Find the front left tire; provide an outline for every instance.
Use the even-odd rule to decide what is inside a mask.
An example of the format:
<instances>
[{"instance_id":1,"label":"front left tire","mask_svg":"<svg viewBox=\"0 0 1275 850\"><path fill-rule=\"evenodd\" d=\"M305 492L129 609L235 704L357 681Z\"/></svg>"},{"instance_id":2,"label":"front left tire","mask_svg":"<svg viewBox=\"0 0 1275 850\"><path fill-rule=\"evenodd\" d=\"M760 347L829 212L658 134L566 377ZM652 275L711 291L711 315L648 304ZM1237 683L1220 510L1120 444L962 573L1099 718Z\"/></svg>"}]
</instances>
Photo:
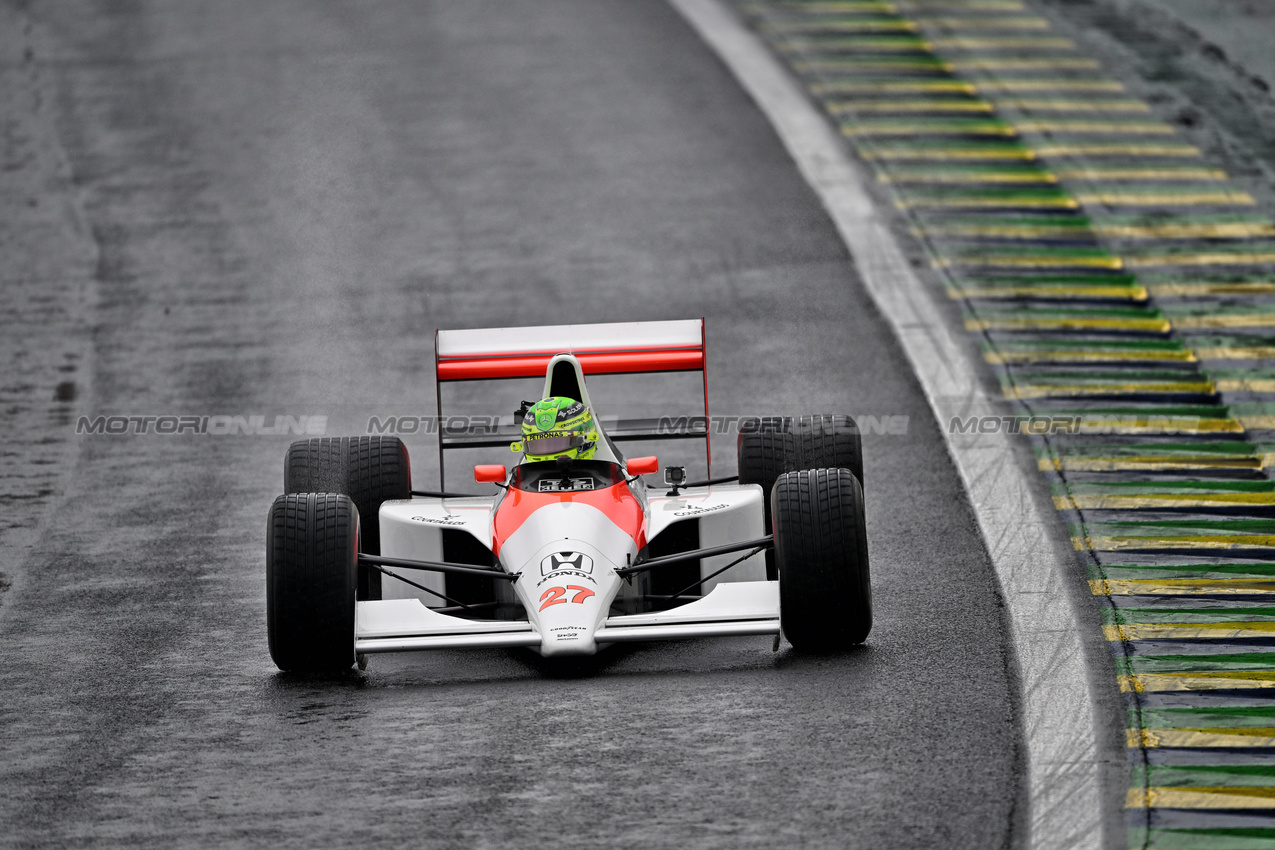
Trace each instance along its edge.
<instances>
[{"instance_id":1,"label":"front left tire","mask_svg":"<svg viewBox=\"0 0 1275 850\"><path fill-rule=\"evenodd\" d=\"M285 672L332 673L349 669L355 662L355 613L358 567L359 515L351 498L341 493L304 493L279 496L271 506L267 528L266 563L267 599L267 629L270 654L276 665Z\"/></svg>"}]
</instances>

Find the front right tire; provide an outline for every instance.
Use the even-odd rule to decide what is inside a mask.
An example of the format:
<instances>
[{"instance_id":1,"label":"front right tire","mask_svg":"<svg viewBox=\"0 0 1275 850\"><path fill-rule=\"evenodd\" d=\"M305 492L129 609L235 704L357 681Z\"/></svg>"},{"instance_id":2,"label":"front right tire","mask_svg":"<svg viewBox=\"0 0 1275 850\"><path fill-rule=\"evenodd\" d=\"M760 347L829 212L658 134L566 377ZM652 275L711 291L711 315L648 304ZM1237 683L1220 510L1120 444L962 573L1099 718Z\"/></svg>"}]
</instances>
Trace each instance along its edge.
<instances>
[{"instance_id":1,"label":"front right tire","mask_svg":"<svg viewBox=\"0 0 1275 850\"><path fill-rule=\"evenodd\" d=\"M783 474L776 482L771 495L780 598L781 631L798 651L825 652L842 650L864 642L872 627L872 607L863 494L859 481L848 469L815 469Z\"/></svg>"}]
</instances>

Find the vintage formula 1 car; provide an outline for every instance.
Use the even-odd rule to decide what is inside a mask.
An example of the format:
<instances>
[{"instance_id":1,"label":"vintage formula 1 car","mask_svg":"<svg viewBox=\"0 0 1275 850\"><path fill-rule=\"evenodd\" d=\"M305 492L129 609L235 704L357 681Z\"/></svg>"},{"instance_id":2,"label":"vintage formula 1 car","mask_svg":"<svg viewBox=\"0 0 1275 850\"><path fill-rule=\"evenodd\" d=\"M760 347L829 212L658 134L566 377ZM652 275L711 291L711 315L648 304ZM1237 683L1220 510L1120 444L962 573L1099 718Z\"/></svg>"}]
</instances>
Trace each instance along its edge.
<instances>
[{"instance_id":1,"label":"vintage formula 1 car","mask_svg":"<svg viewBox=\"0 0 1275 850\"><path fill-rule=\"evenodd\" d=\"M475 496L412 490L408 452L398 436L301 439L290 446L285 463L285 493L272 503L267 528L267 616L269 649L276 666L287 671L327 672L347 669L373 653L460 647L526 647L546 656L588 655L622 642L742 635L784 635L796 650L828 651L863 642L872 621L859 432L849 415L744 419L738 428L738 476L686 483L685 467L667 467L662 488L649 486L642 476L660 471L656 457L625 458L617 445L628 440L702 439L709 450L704 327L701 320L436 332L440 477L445 488L445 451L459 448L521 450L511 470L497 463L474 466L476 481L495 486L495 495ZM575 435L535 425L526 401L510 426L495 418L480 424L442 416L443 386L451 382L544 376L543 398L576 400L594 418ZM641 372L704 372L705 416L660 420L609 420L597 417L584 377ZM504 342L543 339L538 351Z\"/></svg>"}]
</instances>

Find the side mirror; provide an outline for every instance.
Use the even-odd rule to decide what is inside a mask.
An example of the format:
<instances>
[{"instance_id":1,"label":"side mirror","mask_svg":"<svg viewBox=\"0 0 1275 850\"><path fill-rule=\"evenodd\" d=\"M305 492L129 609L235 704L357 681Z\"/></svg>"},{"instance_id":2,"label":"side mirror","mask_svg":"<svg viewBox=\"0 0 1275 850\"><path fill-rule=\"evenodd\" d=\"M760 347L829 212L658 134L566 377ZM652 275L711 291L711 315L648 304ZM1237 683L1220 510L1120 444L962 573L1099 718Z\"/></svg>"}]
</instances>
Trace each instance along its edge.
<instances>
[{"instance_id":1,"label":"side mirror","mask_svg":"<svg viewBox=\"0 0 1275 850\"><path fill-rule=\"evenodd\" d=\"M485 483L504 484L507 476L506 467L502 464L482 464L474 466L474 478L476 482Z\"/></svg>"},{"instance_id":2,"label":"side mirror","mask_svg":"<svg viewBox=\"0 0 1275 850\"><path fill-rule=\"evenodd\" d=\"M660 469L657 457L653 456L635 458L627 461L626 466L627 473L632 476L655 473Z\"/></svg>"}]
</instances>

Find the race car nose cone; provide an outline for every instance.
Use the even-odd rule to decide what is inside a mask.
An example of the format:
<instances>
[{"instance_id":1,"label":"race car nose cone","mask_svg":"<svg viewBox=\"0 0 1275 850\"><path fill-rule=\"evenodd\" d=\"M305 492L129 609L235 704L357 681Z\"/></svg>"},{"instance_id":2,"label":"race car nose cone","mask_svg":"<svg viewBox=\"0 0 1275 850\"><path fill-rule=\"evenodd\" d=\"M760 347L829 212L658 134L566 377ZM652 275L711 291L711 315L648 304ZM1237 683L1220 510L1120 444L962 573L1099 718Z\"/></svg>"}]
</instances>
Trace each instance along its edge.
<instances>
[{"instance_id":1,"label":"race car nose cone","mask_svg":"<svg viewBox=\"0 0 1275 850\"><path fill-rule=\"evenodd\" d=\"M539 622L542 639L541 654L545 656L574 655L593 655L597 650L594 633L599 616L597 595L590 582L573 583L568 575L560 581L553 581L543 586L539 602Z\"/></svg>"},{"instance_id":2,"label":"race car nose cone","mask_svg":"<svg viewBox=\"0 0 1275 850\"><path fill-rule=\"evenodd\" d=\"M541 522L539 546L521 548L521 558L507 561L507 568L520 574L515 590L542 642L538 650L543 655L589 655L597 652L595 634L605 620L622 581L615 571L637 552L633 539L615 525L601 512L589 506L567 504L541 509L524 527L534 521ZM508 558L519 549L506 545L501 558Z\"/></svg>"},{"instance_id":3,"label":"race car nose cone","mask_svg":"<svg viewBox=\"0 0 1275 850\"><path fill-rule=\"evenodd\" d=\"M594 640L591 628L584 626L563 626L551 628L543 637L540 654L545 657L579 655L592 655L597 653L597 646Z\"/></svg>"}]
</instances>

